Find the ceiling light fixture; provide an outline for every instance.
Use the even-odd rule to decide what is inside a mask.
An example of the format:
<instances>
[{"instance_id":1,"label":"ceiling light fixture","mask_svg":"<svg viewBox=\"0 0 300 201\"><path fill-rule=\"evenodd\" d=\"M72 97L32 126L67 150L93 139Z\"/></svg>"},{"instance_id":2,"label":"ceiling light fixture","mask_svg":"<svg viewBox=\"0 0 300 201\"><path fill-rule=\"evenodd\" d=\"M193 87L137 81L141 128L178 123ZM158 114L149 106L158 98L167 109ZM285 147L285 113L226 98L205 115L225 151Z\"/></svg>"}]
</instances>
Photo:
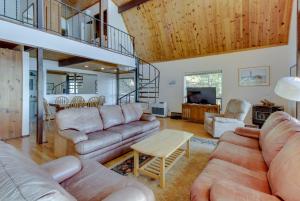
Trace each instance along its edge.
<instances>
[{"instance_id":1,"label":"ceiling light fixture","mask_svg":"<svg viewBox=\"0 0 300 201\"><path fill-rule=\"evenodd\" d=\"M87 68L90 66L86 65L83 67Z\"/></svg>"},{"instance_id":2,"label":"ceiling light fixture","mask_svg":"<svg viewBox=\"0 0 300 201\"><path fill-rule=\"evenodd\" d=\"M104 70L106 68L102 67L101 66L101 70Z\"/></svg>"}]
</instances>

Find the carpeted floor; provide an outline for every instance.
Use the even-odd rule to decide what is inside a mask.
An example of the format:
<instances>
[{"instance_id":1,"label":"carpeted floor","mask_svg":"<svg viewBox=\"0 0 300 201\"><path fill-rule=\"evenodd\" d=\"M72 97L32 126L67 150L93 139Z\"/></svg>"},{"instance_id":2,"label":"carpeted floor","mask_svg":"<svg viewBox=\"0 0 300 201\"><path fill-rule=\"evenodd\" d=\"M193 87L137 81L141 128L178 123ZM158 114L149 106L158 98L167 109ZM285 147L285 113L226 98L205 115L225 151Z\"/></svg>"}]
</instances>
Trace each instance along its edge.
<instances>
[{"instance_id":1,"label":"carpeted floor","mask_svg":"<svg viewBox=\"0 0 300 201\"><path fill-rule=\"evenodd\" d=\"M136 179L152 189L156 197L157 201L189 201L189 191L191 186L193 182L207 164L209 155L212 152L216 145L217 141L208 139L193 137L191 141L191 155L190 160L183 156L170 170L166 176L166 186L163 190L159 185L159 181L151 179L145 176L134 177L131 171L127 171L127 176ZM132 152L121 158L111 161L109 165L112 170L118 172L116 166L119 166L126 161L132 157Z\"/></svg>"}]
</instances>

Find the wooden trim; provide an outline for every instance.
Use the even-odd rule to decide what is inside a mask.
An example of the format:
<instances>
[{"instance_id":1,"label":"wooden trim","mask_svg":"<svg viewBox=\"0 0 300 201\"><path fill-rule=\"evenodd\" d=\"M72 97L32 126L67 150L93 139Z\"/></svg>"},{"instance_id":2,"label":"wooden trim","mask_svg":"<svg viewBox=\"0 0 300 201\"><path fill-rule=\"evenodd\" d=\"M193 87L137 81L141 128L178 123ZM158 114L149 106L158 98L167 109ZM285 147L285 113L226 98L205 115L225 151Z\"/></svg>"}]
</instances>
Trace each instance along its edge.
<instances>
[{"instance_id":1,"label":"wooden trim","mask_svg":"<svg viewBox=\"0 0 300 201\"><path fill-rule=\"evenodd\" d=\"M86 58L80 57L78 57L74 56L76 57L66 58L68 59L59 60L59 66L62 67L68 66L76 64L88 62L92 61L94 60Z\"/></svg>"},{"instance_id":2,"label":"wooden trim","mask_svg":"<svg viewBox=\"0 0 300 201\"><path fill-rule=\"evenodd\" d=\"M131 1L130 1L118 7L118 12L121 13L126 11L130 9L138 6L150 0L133 0Z\"/></svg>"}]
</instances>

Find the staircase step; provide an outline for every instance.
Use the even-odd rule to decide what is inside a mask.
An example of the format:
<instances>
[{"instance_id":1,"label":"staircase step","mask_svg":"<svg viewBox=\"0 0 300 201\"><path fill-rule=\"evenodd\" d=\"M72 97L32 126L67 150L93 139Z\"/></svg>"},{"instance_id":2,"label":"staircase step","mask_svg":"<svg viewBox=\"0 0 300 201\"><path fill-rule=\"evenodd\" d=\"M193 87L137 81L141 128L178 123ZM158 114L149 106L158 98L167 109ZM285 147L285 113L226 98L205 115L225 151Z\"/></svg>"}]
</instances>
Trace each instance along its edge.
<instances>
[{"instance_id":1,"label":"staircase step","mask_svg":"<svg viewBox=\"0 0 300 201\"><path fill-rule=\"evenodd\" d=\"M148 91L150 92L146 91L139 91L139 93L152 93L150 94L156 93L160 93L157 91Z\"/></svg>"},{"instance_id":2,"label":"staircase step","mask_svg":"<svg viewBox=\"0 0 300 201\"><path fill-rule=\"evenodd\" d=\"M152 99L157 99L159 97L155 96L149 96L151 97L147 96L139 96L139 98L143 98Z\"/></svg>"}]
</instances>

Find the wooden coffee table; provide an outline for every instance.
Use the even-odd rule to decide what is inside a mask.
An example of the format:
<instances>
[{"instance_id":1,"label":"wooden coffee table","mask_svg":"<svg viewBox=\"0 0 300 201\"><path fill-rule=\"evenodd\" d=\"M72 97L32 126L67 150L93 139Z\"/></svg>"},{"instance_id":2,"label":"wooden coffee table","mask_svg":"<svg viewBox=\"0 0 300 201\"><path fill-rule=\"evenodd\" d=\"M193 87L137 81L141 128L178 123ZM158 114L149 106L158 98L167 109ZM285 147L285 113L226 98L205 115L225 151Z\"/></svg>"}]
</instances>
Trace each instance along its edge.
<instances>
[{"instance_id":1,"label":"wooden coffee table","mask_svg":"<svg viewBox=\"0 0 300 201\"><path fill-rule=\"evenodd\" d=\"M137 176L141 174L148 176L155 179L160 179L160 186L163 187L165 186L165 175L172 166L185 154L188 159L190 155L190 139L192 138L193 134L187 132L169 129L165 129L152 136L133 145L131 147L134 151L134 175ZM139 153L149 155L155 157L146 163L141 167L139 167ZM184 149L181 147L186 143L186 148Z\"/></svg>"}]
</instances>

